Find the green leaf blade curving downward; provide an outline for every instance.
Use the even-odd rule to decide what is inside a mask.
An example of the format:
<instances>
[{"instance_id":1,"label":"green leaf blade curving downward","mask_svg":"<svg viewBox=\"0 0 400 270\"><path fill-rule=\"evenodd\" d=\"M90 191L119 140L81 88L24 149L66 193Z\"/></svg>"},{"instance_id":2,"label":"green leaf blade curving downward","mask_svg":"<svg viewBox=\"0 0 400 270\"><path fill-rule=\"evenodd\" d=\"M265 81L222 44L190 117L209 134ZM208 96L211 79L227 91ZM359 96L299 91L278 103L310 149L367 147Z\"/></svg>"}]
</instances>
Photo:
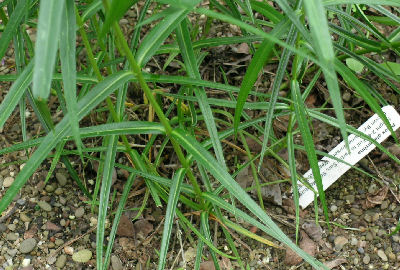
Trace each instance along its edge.
<instances>
[{"instance_id":1,"label":"green leaf blade curving downward","mask_svg":"<svg viewBox=\"0 0 400 270\"><path fill-rule=\"evenodd\" d=\"M40 145L17 176L12 185L5 193L0 202L0 214L5 210L25 183L60 140L66 136L67 136L70 129L69 118L68 113L56 126L53 131L48 133ZM134 75L130 72L118 72L108 77L97 85L83 98L78 103L78 119L82 119L87 114L110 94L129 80Z\"/></svg>"},{"instance_id":2,"label":"green leaf blade curving downward","mask_svg":"<svg viewBox=\"0 0 400 270\"><path fill-rule=\"evenodd\" d=\"M136 54L135 57L139 65L143 67L148 61L156 52L160 47L167 37L174 31L181 21L185 19L187 15L196 4L201 1L198 0L191 2L190 6L186 5L183 5L183 8L177 8L173 6L163 11L166 15L160 23L159 23L144 37Z\"/></svg>"}]
</instances>

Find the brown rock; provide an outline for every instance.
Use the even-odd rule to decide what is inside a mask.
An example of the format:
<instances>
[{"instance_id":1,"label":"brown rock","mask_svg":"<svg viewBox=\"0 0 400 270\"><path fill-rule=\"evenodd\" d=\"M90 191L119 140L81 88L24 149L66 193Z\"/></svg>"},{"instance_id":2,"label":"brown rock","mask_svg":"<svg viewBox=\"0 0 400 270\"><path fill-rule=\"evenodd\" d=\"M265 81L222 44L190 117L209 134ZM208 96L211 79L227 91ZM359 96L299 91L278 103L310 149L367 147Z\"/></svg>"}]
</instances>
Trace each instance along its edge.
<instances>
[{"instance_id":1,"label":"brown rock","mask_svg":"<svg viewBox=\"0 0 400 270\"><path fill-rule=\"evenodd\" d=\"M153 225L148 221L144 219L143 219L135 222L134 226L137 236L139 236L143 238L143 239L147 237L153 230Z\"/></svg>"},{"instance_id":2,"label":"brown rock","mask_svg":"<svg viewBox=\"0 0 400 270\"><path fill-rule=\"evenodd\" d=\"M129 237L134 237L135 233L135 229L133 224L130 218L129 219L126 215L122 215L118 226L117 233L118 236Z\"/></svg>"},{"instance_id":3,"label":"brown rock","mask_svg":"<svg viewBox=\"0 0 400 270\"><path fill-rule=\"evenodd\" d=\"M57 232L61 230L61 228L55 224L49 221L47 221L45 225L46 226L46 230L53 231Z\"/></svg>"}]
</instances>

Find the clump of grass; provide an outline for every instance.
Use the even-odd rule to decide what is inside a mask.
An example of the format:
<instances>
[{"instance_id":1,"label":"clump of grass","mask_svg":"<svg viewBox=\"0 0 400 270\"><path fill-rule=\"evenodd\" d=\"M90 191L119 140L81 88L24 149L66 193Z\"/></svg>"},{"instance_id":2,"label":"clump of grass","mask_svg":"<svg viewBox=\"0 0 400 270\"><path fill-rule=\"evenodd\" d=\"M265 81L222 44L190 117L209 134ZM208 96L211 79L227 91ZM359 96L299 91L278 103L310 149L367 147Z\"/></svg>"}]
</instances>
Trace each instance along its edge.
<instances>
[{"instance_id":1,"label":"clump of grass","mask_svg":"<svg viewBox=\"0 0 400 270\"><path fill-rule=\"evenodd\" d=\"M351 58L379 78L398 94L399 73L372 60L369 55L392 51L399 56L399 2L394 0L332 0L276 1L274 7L265 1L245 0L209 1L207 6L200 1L140 1L101 1L5 0L0 5L0 13L3 29L0 41L0 59L12 45L16 64L16 75L1 75L0 80L14 82L0 106L0 129L19 104L23 142L1 150L1 154L37 147L0 202L0 212L4 211L22 187L54 149L50 175L58 162L64 163L77 185L98 208L97 246L96 257L98 269L107 269L118 224L132 185L140 177L145 180L148 195L156 206L166 205L164 229L159 254L158 269L164 269L175 217L198 237L195 269L199 269L204 247L208 249L218 269L217 254L237 260L243 270L246 266L240 257L228 228L272 246L278 245L255 235L224 217L226 211L244 220L295 251L316 269L324 269L324 265L297 247L264 211L259 182L256 187L259 202L254 201L232 176L238 172L229 167L221 141L227 138L241 138L244 143L248 129L264 135L261 152L254 155L245 146L254 174L266 155L274 156L282 148L288 148L288 164L281 160L290 169L296 212L297 236L299 220L299 198L297 184L300 178L296 170L295 150L305 149L317 186L317 192L327 222L329 218L310 122L315 119L338 127L344 140L355 130L346 124L339 84L340 80L361 97L367 106L382 118L393 134L390 124L380 108L387 103L379 91L367 86L344 61ZM200 70L209 49L222 45L248 43L252 57L240 86L236 87L224 81L203 80ZM107 248L103 248L106 231L105 221L110 212L109 205L113 167L123 168L130 173L114 215ZM92 159L97 152L100 162L95 190L88 192L71 163L77 156L84 163ZM264 67L275 59L279 60L270 92L262 95L252 88ZM320 108L308 108L304 102L318 80L325 80L331 100ZM167 57L165 66L178 57L182 73L157 74L144 71L150 60L159 55ZM25 112L27 100L45 131L37 139L27 139ZM218 221L233 255L228 255L214 246L209 227L210 217ZM131 120L127 107L129 85L137 96L143 95L143 103L133 105L147 110L140 121ZM117 23L133 5L141 8L129 40ZM210 29L223 22L240 27L241 35L230 37L210 37ZM164 154L174 154L180 164L170 179L159 175ZM108 118L100 125L82 126L79 121L98 110L108 111ZM272 128L273 119L283 115L289 118L286 136L278 138ZM199 227L191 223L177 206L179 201L186 208L201 212ZM149 136L145 148L139 151L130 146L134 135ZM177 93L158 91L158 86L179 85ZM90 147L85 142L85 138L101 138L102 146ZM375 23L385 23L393 26L390 33L381 33ZM218 89L226 94L217 100L209 95L208 89ZM47 103L52 94L60 104L56 110L50 110ZM156 157L150 155L157 139L163 141ZM130 167L116 162L116 156L124 155L130 162ZM252 119L247 110L264 111L263 117ZM297 133L301 134L303 146L296 145L292 137ZM206 20L202 25L190 19L194 16L205 16ZM33 43L27 29L37 30L37 40ZM336 118L320 112L321 108L332 109ZM194 136L204 125L208 137ZM70 141L75 142L76 149L71 151L64 146ZM280 97L279 92L286 87L290 89L287 97ZM63 116L58 122L52 116L61 111ZM172 146L173 153L168 153L167 146ZM379 145L380 149L399 161ZM392 5L391 10L381 5ZM84 59L79 58L84 48Z\"/></svg>"}]
</instances>

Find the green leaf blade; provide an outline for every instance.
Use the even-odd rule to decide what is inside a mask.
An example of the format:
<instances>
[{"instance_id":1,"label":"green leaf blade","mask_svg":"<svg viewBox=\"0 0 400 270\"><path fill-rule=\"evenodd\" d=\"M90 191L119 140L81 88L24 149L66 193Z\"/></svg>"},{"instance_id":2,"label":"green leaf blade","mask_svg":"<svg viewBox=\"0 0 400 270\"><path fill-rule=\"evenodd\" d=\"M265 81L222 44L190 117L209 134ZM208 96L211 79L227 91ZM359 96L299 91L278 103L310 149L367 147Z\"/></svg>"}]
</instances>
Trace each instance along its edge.
<instances>
[{"instance_id":1,"label":"green leaf blade","mask_svg":"<svg viewBox=\"0 0 400 270\"><path fill-rule=\"evenodd\" d=\"M11 87L9 91L0 105L0 128L2 128L4 124L7 120L18 103L23 96L26 90L29 86L32 80L33 72L33 61L31 61L26 67L22 73L18 76L16 80Z\"/></svg>"},{"instance_id":2,"label":"green leaf blade","mask_svg":"<svg viewBox=\"0 0 400 270\"><path fill-rule=\"evenodd\" d=\"M76 24L74 3L71 1L66 1L66 4L62 14L61 28L64 30L60 32L60 54L62 74L66 104L70 119L70 123L75 141L77 147L83 161L82 152L82 148L83 144L80 137L79 128L79 123L77 114L78 108L77 108L76 85Z\"/></svg>"},{"instance_id":3,"label":"green leaf blade","mask_svg":"<svg viewBox=\"0 0 400 270\"><path fill-rule=\"evenodd\" d=\"M167 253L171 235L172 228L174 221L176 207L179 199L179 196L182 184L186 171L184 168L180 168L175 174L172 180L172 184L171 188L169 192L167 208L165 216L165 220L161 243L161 247L159 257L158 269L161 270L165 269L166 259Z\"/></svg>"},{"instance_id":4,"label":"green leaf blade","mask_svg":"<svg viewBox=\"0 0 400 270\"><path fill-rule=\"evenodd\" d=\"M59 0L55 1L51 0L40 0L40 7L38 25L37 40L35 46L35 53L33 81L33 88L32 90L34 98L38 100L47 100L50 93L50 88L54 69L59 38L62 14L64 7L64 0Z\"/></svg>"}]
</instances>

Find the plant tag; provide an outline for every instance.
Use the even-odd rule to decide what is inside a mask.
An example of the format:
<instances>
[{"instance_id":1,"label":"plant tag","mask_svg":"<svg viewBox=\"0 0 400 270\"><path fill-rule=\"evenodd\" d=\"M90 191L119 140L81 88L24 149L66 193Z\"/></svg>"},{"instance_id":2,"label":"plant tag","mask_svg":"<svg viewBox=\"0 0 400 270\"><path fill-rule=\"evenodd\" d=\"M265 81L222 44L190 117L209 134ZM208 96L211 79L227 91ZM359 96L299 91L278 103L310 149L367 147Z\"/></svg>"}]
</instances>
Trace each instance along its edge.
<instances>
[{"instance_id":1,"label":"plant tag","mask_svg":"<svg viewBox=\"0 0 400 270\"><path fill-rule=\"evenodd\" d=\"M350 153L347 152L344 141L339 144L329 152L329 155L348 163L349 164L354 165L376 147L374 144L351 133L348 137ZM322 179L323 189L325 190L347 171L352 167L329 157L323 157L318 163ZM379 116L375 114L357 129L380 143L390 136L390 132ZM310 203L314 201L314 192L299 182L299 204L304 210ZM400 128L400 114L391 106L385 106L382 109L392 126L393 130ZM311 168L303 176L315 190L317 189Z\"/></svg>"}]
</instances>

